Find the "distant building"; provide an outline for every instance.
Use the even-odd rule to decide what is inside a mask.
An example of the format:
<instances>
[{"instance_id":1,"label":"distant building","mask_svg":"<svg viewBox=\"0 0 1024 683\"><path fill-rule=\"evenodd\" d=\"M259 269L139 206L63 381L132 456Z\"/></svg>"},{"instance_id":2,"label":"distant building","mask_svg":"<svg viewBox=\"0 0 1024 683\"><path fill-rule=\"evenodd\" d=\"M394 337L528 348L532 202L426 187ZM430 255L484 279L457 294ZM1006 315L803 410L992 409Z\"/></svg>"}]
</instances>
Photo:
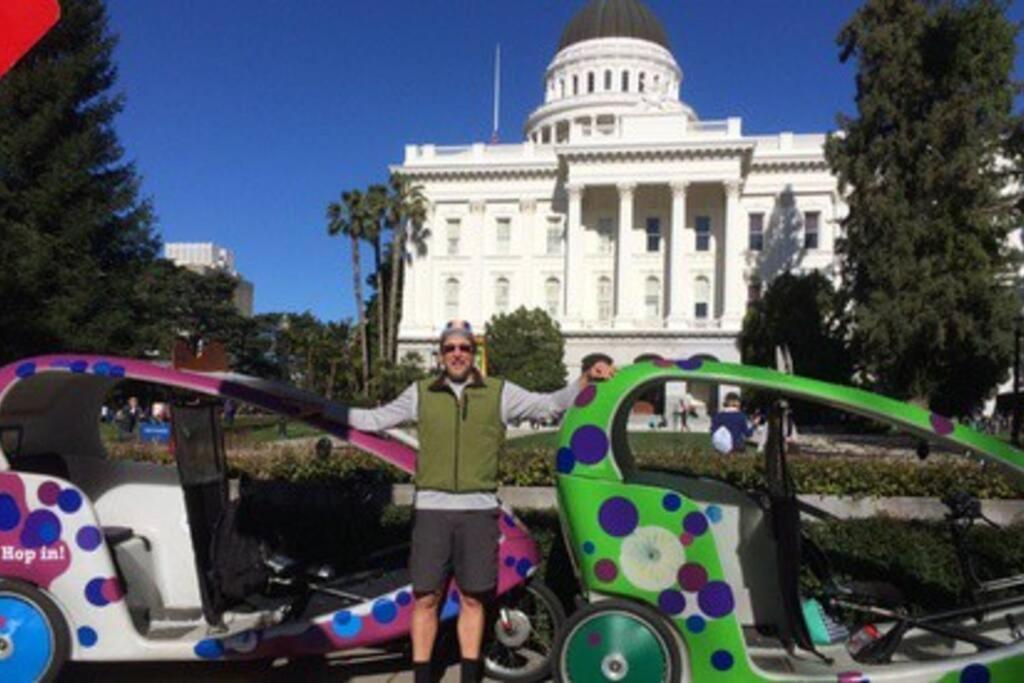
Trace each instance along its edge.
<instances>
[{"instance_id":1,"label":"distant building","mask_svg":"<svg viewBox=\"0 0 1024 683\"><path fill-rule=\"evenodd\" d=\"M178 265L200 273L205 273L217 270L225 272L235 278L238 283L234 292L233 301L237 309L245 316L253 316L254 294L254 285L242 277L235 267L234 253L230 250L210 242L182 243L166 243L164 257Z\"/></svg>"}]
</instances>

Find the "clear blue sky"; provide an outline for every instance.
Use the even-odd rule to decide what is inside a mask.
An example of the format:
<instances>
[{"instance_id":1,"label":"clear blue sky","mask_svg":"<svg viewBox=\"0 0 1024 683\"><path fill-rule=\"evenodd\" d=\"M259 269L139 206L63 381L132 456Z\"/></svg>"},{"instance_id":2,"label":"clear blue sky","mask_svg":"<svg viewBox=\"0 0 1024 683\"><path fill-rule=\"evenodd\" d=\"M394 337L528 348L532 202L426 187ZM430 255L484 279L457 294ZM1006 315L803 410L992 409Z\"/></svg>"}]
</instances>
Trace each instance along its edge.
<instances>
[{"instance_id":1,"label":"clear blue sky","mask_svg":"<svg viewBox=\"0 0 1024 683\"><path fill-rule=\"evenodd\" d=\"M163 241L214 241L235 251L238 269L256 285L256 312L310 310L324 320L353 316L348 240L327 237L323 210L343 190L385 180L389 164L401 162L406 143L460 144L487 140L490 136L494 45L501 42L503 67L502 142L520 142L523 121L542 100L542 79L564 26L585 0L174 0L108 0L112 30L121 36L115 57L128 106L116 124L120 139L144 178L143 193L153 199ZM838 63L835 35L860 3L850 0L646 0L665 27L684 76L682 98L707 120L741 115L746 133L833 131L837 112L853 113L853 69ZM1017 3L1010 12L1017 21L1024 14Z\"/></svg>"}]
</instances>

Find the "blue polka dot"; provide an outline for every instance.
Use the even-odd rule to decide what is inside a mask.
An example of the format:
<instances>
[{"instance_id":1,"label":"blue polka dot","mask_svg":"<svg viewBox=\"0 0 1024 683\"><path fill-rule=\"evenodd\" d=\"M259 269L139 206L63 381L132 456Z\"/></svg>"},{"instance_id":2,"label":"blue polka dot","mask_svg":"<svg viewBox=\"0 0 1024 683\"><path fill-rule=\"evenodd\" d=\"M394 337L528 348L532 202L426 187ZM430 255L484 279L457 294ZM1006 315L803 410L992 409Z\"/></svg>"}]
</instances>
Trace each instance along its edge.
<instances>
[{"instance_id":1,"label":"blue polka dot","mask_svg":"<svg viewBox=\"0 0 1024 683\"><path fill-rule=\"evenodd\" d=\"M78 360L70 363L68 368L74 373L83 373L88 367L88 362L83 360Z\"/></svg>"},{"instance_id":2,"label":"blue polka dot","mask_svg":"<svg viewBox=\"0 0 1024 683\"><path fill-rule=\"evenodd\" d=\"M732 654L724 650L719 650L712 653L711 662L713 667L719 671L726 671L732 668L734 661Z\"/></svg>"},{"instance_id":3,"label":"blue polka dot","mask_svg":"<svg viewBox=\"0 0 1024 683\"><path fill-rule=\"evenodd\" d=\"M704 618L698 615L692 615L686 619L686 626L689 631L693 633L702 633L706 627L706 622Z\"/></svg>"},{"instance_id":4,"label":"blue polka dot","mask_svg":"<svg viewBox=\"0 0 1024 683\"><path fill-rule=\"evenodd\" d=\"M531 561L526 558L522 558L517 562L516 566L516 570L517 574L521 577L526 577L529 572L533 566Z\"/></svg>"},{"instance_id":5,"label":"blue polka dot","mask_svg":"<svg viewBox=\"0 0 1024 683\"><path fill-rule=\"evenodd\" d=\"M376 601L373 606L372 611L373 616L376 621L381 624L387 624L392 622L397 616L398 612L396 604L393 601L383 598Z\"/></svg>"},{"instance_id":6,"label":"blue polka dot","mask_svg":"<svg viewBox=\"0 0 1024 683\"><path fill-rule=\"evenodd\" d=\"M87 583L85 590L85 595L90 604L100 607L106 606L110 602L102 595L102 587L104 582L104 578L94 578Z\"/></svg>"},{"instance_id":7,"label":"blue polka dot","mask_svg":"<svg viewBox=\"0 0 1024 683\"><path fill-rule=\"evenodd\" d=\"M94 374L99 375L109 375L111 368L110 362L105 361L100 361L93 365L93 370Z\"/></svg>"},{"instance_id":8,"label":"blue polka dot","mask_svg":"<svg viewBox=\"0 0 1024 683\"><path fill-rule=\"evenodd\" d=\"M411 594L407 591L402 590L398 593L396 597L396 601L398 605L403 607L408 605L412 601Z\"/></svg>"},{"instance_id":9,"label":"blue polka dot","mask_svg":"<svg viewBox=\"0 0 1024 683\"><path fill-rule=\"evenodd\" d=\"M593 542L589 541L585 541L582 545L583 552L588 555L593 554L596 548Z\"/></svg>"},{"instance_id":10,"label":"blue polka dot","mask_svg":"<svg viewBox=\"0 0 1024 683\"><path fill-rule=\"evenodd\" d=\"M673 512L679 509L681 505L681 497L674 493L668 493L663 497L662 504L665 510Z\"/></svg>"},{"instance_id":11,"label":"blue polka dot","mask_svg":"<svg viewBox=\"0 0 1024 683\"><path fill-rule=\"evenodd\" d=\"M9 531L17 527L21 518L21 513L19 508L13 497L8 494L0 494L0 531Z\"/></svg>"},{"instance_id":12,"label":"blue polka dot","mask_svg":"<svg viewBox=\"0 0 1024 683\"><path fill-rule=\"evenodd\" d=\"M125 377L125 368L119 365L111 366L109 373L111 377Z\"/></svg>"},{"instance_id":13,"label":"blue polka dot","mask_svg":"<svg viewBox=\"0 0 1024 683\"><path fill-rule=\"evenodd\" d=\"M716 523L720 522L723 516L722 510L719 506L715 505L711 505L706 509L705 513L708 518L712 523Z\"/></svg>"},{"instance_id":14,"label":"blue polka dot","mask_svg":"<svg viewBox=\"0 0 1024 683\"><path fill-rule=\"evenodd\" d=\"M79 643L84 647L89 648L94 646L98 641L98 635L95 630L86 626L84 626L79 628L77 632Z\"/></svg>"},{"instance_id":15,"label":"blue polka dot","mask_svg":"<svg viewBox=\"0 0 1024 683\"><path fill-rule=\"evenodd\" d=\"M504 560L505 566L510 568L515 566L516 562L516 558L512 556L506 556Z\"/></svg>"},{"instance_id":16,"label":"blue polka dot","mask_svg":"<svg viewBox=\"0 0 1024 683\"><path fill-rule=\"evenodd\" d=\"M26 517L20 534L20 540L23 546L30 548L36 548L54 543L59 539L61 532L61 524L56 515L48 510L35 510Z\"/></svg>"},{"instance_id":17,"label":"blue polka dot","mask_svg":"<svg viewBox=\"0 0 1024 683\"><path fill-rule=\"evenodd\" d=\"M76 542L81 549L87 551L92 551L99 547L102 541L102 535L99 529L93 526L84 526L76 533Z\"/></svg>"},{"instance_id":18,"label":"blue polka dot","mask_svg":"<svg viewBox=\"0 0 1024 683\"><path fill-rule=\"evenodd\" d=\"M33 362L26 362L18 366L15 371L17 376L22 379L29 377L35 374L36 370L36 364Z\"/></svg>"},{"instance_id":19,"label":"blue polka dot","mask_svg":"<svg viewBox=\"0 0 1024 683\"><path fill-rule=\"evenodd\" d=\"M222 644L219 640L211 639L206 639L197 643L194 648L195 655L203 659L212 660L221 658L225 652Z\"/></svg>"},{"instance_id":20,"label":"blue polka dot","mask_svg":"<svg viewBox=\"0 0 1024 683\"><path fill-rule=\"evenodd\" d=\"M65 489L58 495L58 505L63 512L70 514L78 511L82 504L82 496L77 490L71 489Z\"/></svg>"},{"instance_id":21,"label":"blue polka dot","mask_svg":"<svg viewBox=\"0 0 1024 683\"><path fill-rule=\"evenodd\" d=\"M345 638L351 638L357 635L362 629L362 619L346 609L335 614L332 624L334 632L340 637Z\"/></svg>"},{"instance_id":22,"label":"blue polka dot","mask_svg":"<svg viewBox=\"0 0 1024 683\"><path fill-rule=\"evenodd\" d=\"M960 679L960 683L990 683L991 677L990 672L986 666L981 664L970 664L961 672Z\"/></svg>"},{"instance_id":23,"label":"blue polka dot","mask_svg":"<svg viewBox=\"0 0 1024 683\"><path fill-rule=\"evenodd\" d=\"M576 460L574 453L570 448L563 447L558 450L556 457L556 468L559 473L566 474L571 473L574 468Z\"/></svg>"}]
</instances>

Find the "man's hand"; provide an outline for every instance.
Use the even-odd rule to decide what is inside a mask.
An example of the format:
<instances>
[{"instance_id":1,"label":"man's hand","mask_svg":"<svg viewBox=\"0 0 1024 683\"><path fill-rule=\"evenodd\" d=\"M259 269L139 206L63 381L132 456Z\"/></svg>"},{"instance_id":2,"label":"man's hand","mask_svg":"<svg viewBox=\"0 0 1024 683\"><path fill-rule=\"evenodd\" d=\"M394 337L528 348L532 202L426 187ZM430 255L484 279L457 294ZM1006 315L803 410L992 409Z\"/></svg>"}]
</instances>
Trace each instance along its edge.
<instances>
[{"instance_id":1,"label":"man's hand","mask_svg":"<svg viewBox=\"0 0 1024 683\"><path fill-rule=\"evenodd\" d=\"M603 381L612 378L615 374L616 370L614 364L608 363L604 361L598 361L587 370L583 374L581 378L582 384L585 386L591 382Z\"/></svg>"}]
</instances>

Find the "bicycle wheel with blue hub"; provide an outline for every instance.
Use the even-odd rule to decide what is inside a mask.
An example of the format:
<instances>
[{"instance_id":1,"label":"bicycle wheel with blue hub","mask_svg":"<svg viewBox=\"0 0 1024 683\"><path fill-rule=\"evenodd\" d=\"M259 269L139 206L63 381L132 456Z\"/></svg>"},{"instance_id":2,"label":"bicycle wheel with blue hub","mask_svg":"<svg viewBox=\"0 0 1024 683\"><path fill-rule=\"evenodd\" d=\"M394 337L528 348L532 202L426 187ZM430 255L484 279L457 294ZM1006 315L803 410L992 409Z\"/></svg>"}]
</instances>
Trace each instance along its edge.
<instances>
[{"instance_id":1,"label":"bicycle wheel with blue hub","mask_svg":"<svg viewBox=\"0 0 1024 683\"><path fill-rule=\"evenodd\" d=\"M623 600L614 599L600 602L586 606L571 617L562 631L555 647L557 660L554 672L556 681L568 683L600 682L627 683L676 683L681 680L682 670L681 658L676 639L660 616L642 605Z\"/></svg>"},{"instance_id":2,"label":"bicycle wheel with blue hub","mask_svg":"<svg viewBox=\"0 0 1024 683\"><path fill-rule=\"evenodd\" d=\"M0 580L0 681L20 681L38 683L48 683L54 680L68 657L70 643L66 625L57 607L44 594L27 584L18 581Z\"/></svg>"}]
</instances>

